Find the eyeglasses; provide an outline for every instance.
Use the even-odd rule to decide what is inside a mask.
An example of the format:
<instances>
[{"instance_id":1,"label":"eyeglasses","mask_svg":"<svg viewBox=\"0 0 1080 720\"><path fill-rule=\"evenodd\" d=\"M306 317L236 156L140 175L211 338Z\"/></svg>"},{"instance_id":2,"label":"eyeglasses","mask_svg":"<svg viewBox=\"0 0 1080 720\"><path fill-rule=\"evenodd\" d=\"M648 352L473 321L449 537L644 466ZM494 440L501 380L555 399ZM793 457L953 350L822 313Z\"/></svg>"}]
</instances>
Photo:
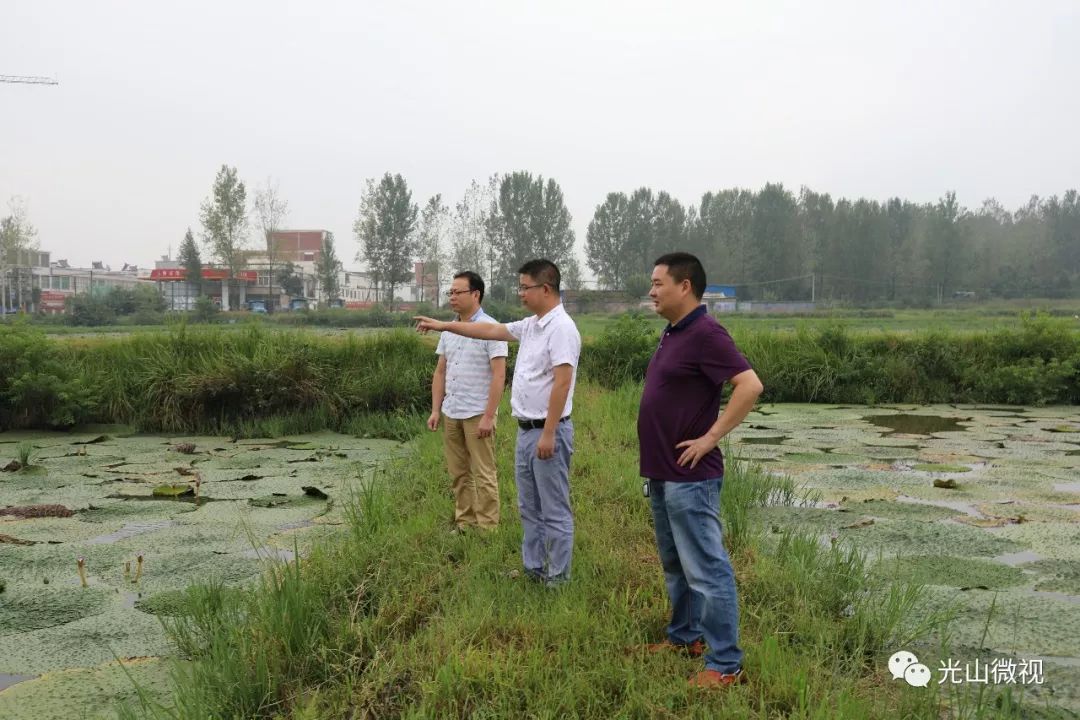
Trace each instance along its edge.
<instances>
[{"instance_id":1,"label":"eyeglasses","mask_svg":"<svg viewBox=\"0 0 1080 720\"><path fill-rule=\"evenodd\" d=\"M455 290L451 289L444 294L448 297L452 297L473 292L478 292L478 290Z\"/></svg>"},{"instance_id":2,"label":"eyeglasses","mask_svg":"<svg viewBox=\"0 0 1080 720\"><path fill-rule=\"evenodd\" d=\"M520 294L523 294L529 290L535 288L543 287L546 283L539 283L541 284L527 285L519 285L516 291Z\"/></svg>"}]
</instances>

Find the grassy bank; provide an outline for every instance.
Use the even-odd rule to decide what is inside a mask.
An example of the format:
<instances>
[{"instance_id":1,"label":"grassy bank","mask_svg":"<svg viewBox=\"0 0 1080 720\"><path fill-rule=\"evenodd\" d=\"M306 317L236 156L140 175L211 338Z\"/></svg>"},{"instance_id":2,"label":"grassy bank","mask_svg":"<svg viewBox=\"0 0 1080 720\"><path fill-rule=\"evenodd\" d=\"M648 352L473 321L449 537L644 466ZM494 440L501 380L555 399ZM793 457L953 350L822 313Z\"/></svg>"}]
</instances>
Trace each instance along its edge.
<instances>
[{"instance_id":1,"label":"grassy bank","mask_svg":"<svg viewBox=\"0 0 1080 720\"><path fill-rule=\"evenodd\" d=\"M734 338L765 384L765 402L881 403L994 403L1020 405L1069 404L1080 402L1080 334L1073 330L1074 320L1027 315L1017 328L969 333L930 331L909 334L852 332L842 325L830 325L817 330L803 328L791 333L731 329ZM583 350L582 371L608 387L642 379L658 338L651 317L624 315Z\"/></svg>"},{"instance_id":2,"label":"grassy bank","mask_svg":"<svg viewBox=\"0 0 1080 720\"><path fill-rule=\"evenodd\" d=\"M346 532L296 565L275 567L256 591L233 592L212 584L190 590L186 614L170 626L185 660L177 661L171 702L131 709L130 716L185 718L226 717L539 717L938 718L947 707L958 717L1018 717L1012 696L943 697L936 685L920 691L889 679L884 663L894 650L940 629L941 617L923 613L919 589L872 571L868 559L841 543L834 546L811 531L773 531L755 515L765 505L793 505L805 500L791 482L733 462L723 492L723 521L741 592L742 638L750 684L724 692L691 692L685 681L701 661L641 652L640 644L662 640L668 609L646 501L640 496L633 423L639 388L605 391L586 383L577 396L579 423L572 479L577 531L573 582L554 591L513 576L519 565L520 530L512 480L512 430L501 428L498 450L504 521L493 535L449 535L451 509L439 436L425 433L417 442L414 456L393 465L354 501Z\"/></svg>"},{"instance_id":3,"label":"grassy bank","mask_svg":"<svg viewBox=\"0 0 1080 720\"><path fill-rule=\"evenodd\" d=\"M0 337L0 400L0 428L50 428L97 422L129 424L140 430L259 436L299 433L329 428L354 432L368 422L395 423L394 416L418 407L430 393L431 347L409 331L329 338L305 332L272 333L253 327L234 332L181 326L171 333L138 334L122 338L86 339L71 343L54 344L32 329L22 327Z\"/></svg>"},{"instance_id":4,"label":"grassy bank","mask_svg":"<svg viewBox=\"0 0 1080 720\"><path fill-rule=\"evenodd\" d=\"M233 593L213 585L192 589L188 614L171 628L188 661L177 664L175 705L159 717L194 718L217 717L720 717L893 718L900 712L917 712L911 697L881 678L881 654L909 639L913 628L903 622L917 606L918 590L876 578L852 549L823 545L815 535L767 534L751 521L755 506L796 502L797 494L790 484L742 465L732 469L723 494L727 538L741 586L744 643L752 684L728 693L692 693L685 679L699 664L676 656L649 656L637 647L662 638L667 611L661 572L652 543L648 506L638 491L632 420L637 388L607 393L586 384L579 394L580 422L573 475L578 539L572 583L554 591L515 577L521 536L512 487L512 432L504 426L498 441L504 522L492 535L451 535L441 443L436 434L419 437L415 457L393 466L356 498L347 533L295 566L276 568L256 593Z\"/></svg>"},{"instance_id":5,"label":"grassy bank","mask_svg":"<svg viewBox=\"0 0 1080 720\"><path fill-rule=\"evenodd\" d=\"M267 417L290 416L289 433L327 428L345 430L375 413L412 411L427 406L434 339L420 337L405 329L362 335L327 336L305 331L274 332L254 326L232 331L179 325L172 331L54 343L32 327L15 326L0 333L0 428L62 428L85 422L126 423L141 430L235 434L276 434L280 427L263 427ZM788 333L741 331L734 336L766 384L765 400L774 402L1067 404L1080 402L1080 336L1068 324L1074 321L1029 316L1019 328L980 333L860 334L838 326ZM655 323L648 317L627 315L584 344L580 375L611 387L640 380L656 343Z\"/></svg>"}]
</instances>

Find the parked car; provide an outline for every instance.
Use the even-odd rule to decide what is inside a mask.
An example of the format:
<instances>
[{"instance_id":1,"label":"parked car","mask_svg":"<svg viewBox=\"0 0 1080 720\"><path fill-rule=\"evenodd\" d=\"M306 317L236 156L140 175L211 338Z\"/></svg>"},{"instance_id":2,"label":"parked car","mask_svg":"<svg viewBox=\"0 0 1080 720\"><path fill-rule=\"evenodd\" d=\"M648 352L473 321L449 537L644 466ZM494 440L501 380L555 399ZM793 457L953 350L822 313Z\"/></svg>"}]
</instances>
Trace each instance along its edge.
<instances>
[{"instance_id":1,"label":"parked car","mask_svg":"<svg viewBox=\"0 0 1080 720\"><path fill-rule=\"evenodd\" d=\"M345 303L343 299L337 298L328 301L327 306L329 308L336 308L340 309L345 307Z\"/></svg>"},{"instance_id":2,"label":"parked car","mask_svg":"<svg viewBox=\"0 0 1080 720\"><path fill-rule=\"evenodd\" d=\"M300 298L293 298L290 302L288 307L290 311L303 311L308 309L308 303L306 299Z\"/></svg>"},{"instance_id":3,"label":"parked car","mask_svg":"<svg viewBox=\"0 0 1080 720\"><path fill-rule=\"evenodd\" d=\"M265 301L261 300L248 301L248 308L252 313L261 314L267 313L267 309Z\"/></svg>"}]
</instances>

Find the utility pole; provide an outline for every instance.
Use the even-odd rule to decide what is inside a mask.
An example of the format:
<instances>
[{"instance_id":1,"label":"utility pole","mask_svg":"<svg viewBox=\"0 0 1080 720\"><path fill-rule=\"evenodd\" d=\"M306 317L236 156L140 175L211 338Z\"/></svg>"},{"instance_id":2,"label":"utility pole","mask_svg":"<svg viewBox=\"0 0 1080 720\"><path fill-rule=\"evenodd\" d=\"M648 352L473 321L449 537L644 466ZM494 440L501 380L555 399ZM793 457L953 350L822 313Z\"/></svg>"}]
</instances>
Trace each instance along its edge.
<instances>
[{"instance_id":1,"label":"utility pole","mask_svg":"<svg viewBox=\"0 0 1080 720\"><path fill-rule=\"evenodd\" d=\"M32 76L0 75L0 83L19 84L58 85L57 79L41 76ZM12 269L16 271L14 276L16 288L11 288L17 291L19 305L22 305L22 293L21 278L17 268ZM5 282L0 282L0 292L5 294L0 303L0 309L6 312L7 300L6 293L8 289ZM1 281L6 278L0 278Z\"/></svg>"}]
</instances>

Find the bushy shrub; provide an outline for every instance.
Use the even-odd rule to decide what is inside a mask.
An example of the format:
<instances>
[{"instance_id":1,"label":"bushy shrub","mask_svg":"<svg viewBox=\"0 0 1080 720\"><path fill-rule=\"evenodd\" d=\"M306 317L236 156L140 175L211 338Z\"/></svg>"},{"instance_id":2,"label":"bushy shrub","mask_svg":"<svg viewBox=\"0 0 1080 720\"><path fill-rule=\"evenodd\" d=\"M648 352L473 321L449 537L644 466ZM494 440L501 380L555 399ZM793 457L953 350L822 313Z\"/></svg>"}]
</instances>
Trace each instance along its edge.
<instances>
[{"instance_id":1,"label":"bushy shrub","mask_svg":"<svg viewBox=\"0 0 1080 720\"><path fill-rule=\"evenodd\" d=\"M982 368L980 372L974 372L968 379L972 401L1003 403L1013 405L1041 405L1065 402L1076 402L1078 367L1077 359L1051 360L1045 361L1037 357L1027 357L1011 363Z\"/></svg>"},{"instance_id":2,"label":"bushy shrub","mask_svg":"<svg viewBox=\"0 0 1080 720\"><path fill-rule=\"evenodd\" d=\"M198 323L209 323L216 322L220 315L221 311L208 296L199 296L196 300L194 308L191 313L191 321Z\"/></svg>"},{"instance_id":3,"label":"bushy shrub","mask_svg":"<svg viewBox=\"0 0 1080 720\"><path fill-rule=\"evenodd\" d=\"M163 296L154 287L142 285L131 289L115 288L103 296L103 300L111 307L116 315L120 316L131 315L137 313L161 313L167 308L167 304Z\"/></svg>"},{"instance_id":4,"label":"bushy shrub","mask_svg":"<svg viewBox=\"0 0 1080 720\"><path fill-rule=\"evenodd\" d=\"M67 316L71 324L75 326L102 326L116 324L116 311L103 297L88 295L74 295L67 299Z\"/></svg>"},{"instance_id":5,"label":"bushy shrub","mask_svg":"<svg viewBox=\"0 0 1080 720\"><path fill-rule=\"evenodd\" d=\"M100 390L81 373L78 366L72 362L67 349L48 340L41 331L17 325L0 333L0 429L19 427L65 428L84 420L95 411Z\"/></svg>"},{"instance_id":6,"label":"bushy shrub","mask_svg":"<svg viewBox=\"0 0 1080 720\"><path fill-rule=\"evenodd\" d=\"M621 316L595 340L583 345L580 363L581 373L606 387L613 388L628 382L637 382L643 380L650 360L657 346L658 337L648 318L638 313L628 313Z\"/></svg>"},{"instance_id":7,"label":"bushy shrub","mask_svg":"<svg viewBox=\"0 0 1080 720\"><path fill-rule=\"evenodd\" d=\"M482 305L486 313L500 322L510 322L522 319L529 314L516 296L509 300L501 301L490 295L486 295Z\"/></svg>"}]
</instances>

